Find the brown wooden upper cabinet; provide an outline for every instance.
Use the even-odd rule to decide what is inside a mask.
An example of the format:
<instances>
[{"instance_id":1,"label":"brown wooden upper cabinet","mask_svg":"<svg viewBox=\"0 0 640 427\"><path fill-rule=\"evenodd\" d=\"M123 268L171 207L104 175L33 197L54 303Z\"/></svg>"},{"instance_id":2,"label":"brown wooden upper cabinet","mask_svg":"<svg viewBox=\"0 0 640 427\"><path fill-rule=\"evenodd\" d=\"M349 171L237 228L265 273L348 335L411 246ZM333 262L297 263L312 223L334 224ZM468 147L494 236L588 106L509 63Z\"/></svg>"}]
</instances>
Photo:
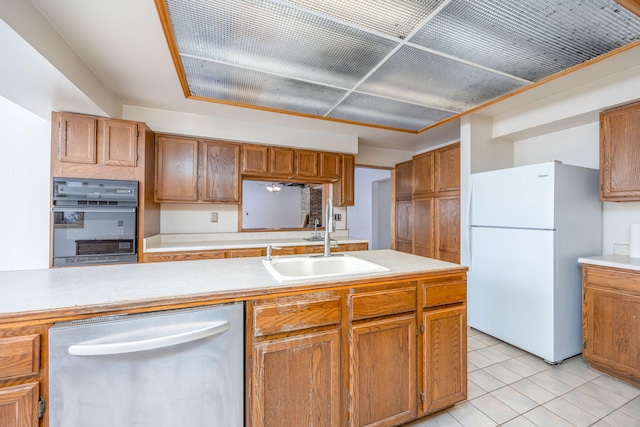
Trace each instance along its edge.
<instances>
[{"instance_id":1,"label":"brown wooden upper cabinet","mask_svg":"<svg viewBox=\"0 0 640 427\"><path fill-rule=\"evenodd\" d=\"M255 175L266 179L271 177L288 178L292 178L294 174L295 149L291 148L258 145L242 144L242 173L246 175Z\"/></svg>"},{"instance_id":2,"label":"brown wooden upper cabinet","mask_svg":"<svg viewBox=\"0 0 640 427\"><path fill-rule=\"evenodd\" d=\"M340 176L340 180L334 183L333 186L334 195L333 200L336 206L354 206L355 202L355 191L354 187L355 183L354 170L354 155L346 154L341 154Z\"/></svg>"},{"instance_id":3,"label":"brown wooden upper cabinet","mask_svg":"<svg viewBox=\"0 0 640 427\"><path fill-rule=\"evenodd\" d=\"M296 161L295 175L302 177L310 177L315 178L319 176L318 172L319 170L319 156L317 151L303 150L296 150Z\"/></svg>"},{"instance_id":4,"label":"brown wooden upper cabinet","mask_svg":"<svg viewBox=\"0 0 640 427\"><path fill-rule=\"evenodd\" d=\"M286 177L290 177L294 174L295 168L295 151L293 148L277 147L269 147L269 173L273 175Z\"/></svg>"},{"instance_id":5,"label":"brown wooden upper cabinet","mask_svg":"<svg viewBox=\"0 0 640 427\"><path fill-rule=\"evenodd\" d=\"M428 195L434 193L435 189L434 169L435 161L434 159L435 155L434 151L430 151L413 157L412 183L413 185L412 192L413 196Z\"/></svg>"},{"instance_id":6,"label":"brown wooden upper cabinet","mask_svg":"<svg viewBox=\"0 0 640 427\"><path fill-rule=\"evenodd\" d=\"M53 119L57 121L58 127L57 142L57 159L62 163L98 164L113 166L136 167L138 158L138 146L139 123L135 122L68 113L54 113Z\"/></svg>"},{"instance_id":7,"label":"brown wooden upper cabinet","mask_svg":"<svg viewBox=\"0 0 640 427\"><path fill-rule=\"evenodd\" d=\"M242 173L263 175L268 173L269 159L269 147L267 146L243 144L242 147Z\"/></svg>"},{"instance_id":8,"label":"brown wooden upper cabinet","mask_svg":"<svg viewBox=\"0 0 640 427\"><path fill-rule=\"evenodd\" d=\"M460 188L460 143L455 143L434 151L435 157L435 168L433 180L435 184L435 191L438 193L450 191L454 191L459 192Z\"/></svg>"},{"instance_id":9,"label":"brown wooden upper cabinet","mask_svg":"<svg viewBox=\"0 0 640 427\"><path fill-rule=\"evenodd\" d=\"M181 202L196 203L200 202L217 203L240 203L240 146L237 144L219 141L194 139L182 137L158 135L156 142L156 202Z\"/></svg>"},{"instance_id":10,"label":"brown wooden upper cabinet","mask_svg":"<svg viewBox=\"0 0 640 427\"><path fill-rule=\"evenodd\" d=\"M339 179L341 175L341 157L339 153L320 152L320 177L328 179Z\"/></svg>"},{"instance_id":11,"label":"brown wooden upper cabinet","mask_svg":"<svg viewBox=\"0 0 640 427\"><path fill-rule=\"evenodd\" d=\"M396 182L395 187L395 192L396 200L404 200L411 199L413 190L412 182L413 178L412 176L413 172L413 161L407 161L402 163L397 164L395 170L395 180Z\"/></svg>"},{"instance_id":12,"label":"brown wooden upper cabinet","mask_svg":"<svg viewBox=\"0 0 640 427\"><path fill-rule=\"evenodd\" d=\"M640 163L640 102L605 111L600 113L600 198L604 201L640 201L640 175L637 168Z\"/></svg>"}]
</instances>

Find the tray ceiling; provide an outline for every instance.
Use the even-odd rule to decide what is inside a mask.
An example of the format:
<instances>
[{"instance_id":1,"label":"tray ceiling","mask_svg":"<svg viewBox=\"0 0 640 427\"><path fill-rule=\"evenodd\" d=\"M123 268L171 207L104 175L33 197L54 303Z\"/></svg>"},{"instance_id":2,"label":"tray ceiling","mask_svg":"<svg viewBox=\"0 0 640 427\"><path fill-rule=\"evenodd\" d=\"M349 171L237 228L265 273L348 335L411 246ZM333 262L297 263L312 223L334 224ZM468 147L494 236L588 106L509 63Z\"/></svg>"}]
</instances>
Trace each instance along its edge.
<instances>
[{"instance_id":1,"label":"tray ceiling","mask_svg":"<svg viewBox=\"0 0 640 427\"><path fill-rule=\"evenodd\" d=\"M376 1L354 0L155 0L186 97L412 132L418 132L435 124L604 54L640 40L640 18L611 0L560 1L502 0L380 0Z\"/></svg>"}]
</instances>

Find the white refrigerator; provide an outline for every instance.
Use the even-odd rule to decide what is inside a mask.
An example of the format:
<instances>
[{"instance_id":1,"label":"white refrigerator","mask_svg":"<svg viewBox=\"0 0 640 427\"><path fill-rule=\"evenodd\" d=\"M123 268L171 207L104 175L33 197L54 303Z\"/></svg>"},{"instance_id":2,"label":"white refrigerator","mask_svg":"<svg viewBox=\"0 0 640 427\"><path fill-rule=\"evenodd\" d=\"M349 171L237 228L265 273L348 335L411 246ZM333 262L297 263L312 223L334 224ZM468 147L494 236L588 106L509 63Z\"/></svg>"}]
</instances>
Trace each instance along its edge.
<instances>
[{"instance_id":1,"label":"white refrigerator","mask_svg":"<svg viewBox=\"0 0 640 427\"><path fill-rule=\"evenodd\" d=\"M602 208L598 193L599 177L598 170L567 165L557 162L543 163L470 175L468 207L468 325L542 358L549 363L557 363L582 352L581 325L581 270L577 261L579 257L601 254L602 224Z\"/></svg>"}]
</instances>

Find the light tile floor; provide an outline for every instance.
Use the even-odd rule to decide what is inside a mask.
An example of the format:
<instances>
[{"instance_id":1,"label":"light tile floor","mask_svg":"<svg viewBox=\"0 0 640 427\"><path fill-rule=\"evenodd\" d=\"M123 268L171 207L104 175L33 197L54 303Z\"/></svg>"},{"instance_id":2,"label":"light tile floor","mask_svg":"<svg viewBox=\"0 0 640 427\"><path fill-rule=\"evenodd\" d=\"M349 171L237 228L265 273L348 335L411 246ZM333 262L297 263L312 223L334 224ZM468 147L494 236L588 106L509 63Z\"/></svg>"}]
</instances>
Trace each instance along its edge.
<instances>
[{"instance_id":1,"label":"light tile floor","mask_svg":"<svg viewBox=\"0 0 640 427\"><path fill-rule=\"evenodd\" d=\"M541 359L483 333L468 328L468 399L450 408L404 426L409 427L486 427L498 426L515 427L640 427L640 389L632 386L589 368L587 362L578 355L554 366L546 363Z\"/></svg>"}]
</instances>

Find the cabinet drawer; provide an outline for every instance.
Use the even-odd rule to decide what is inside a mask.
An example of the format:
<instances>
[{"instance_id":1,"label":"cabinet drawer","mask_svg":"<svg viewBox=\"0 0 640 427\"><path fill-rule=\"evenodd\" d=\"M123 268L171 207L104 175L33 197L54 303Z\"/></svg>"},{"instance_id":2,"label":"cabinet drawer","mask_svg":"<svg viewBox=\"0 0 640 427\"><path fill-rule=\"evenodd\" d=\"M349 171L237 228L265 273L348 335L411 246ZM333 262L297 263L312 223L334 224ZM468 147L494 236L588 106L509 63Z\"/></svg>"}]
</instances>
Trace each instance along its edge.
<instances>
[{"instance_id":1,"label":"cabinet drawer","mask_svg":"<svg viewBox=\"0 0 640 427\"><path fill-rule=\"evenodd\" d=\"M264 256L266 252L264 248L250 248L246 249L235 249L227 251L227 258L255 257Z\"/></svg>"},{"instance_id":2,"label":"cabinet drawer","mask_svg":"<svg viewBox=\"0 0 640 427\"><path fill-rule=\"evenodd\" d=\"M4 338L0 339L0 380L19 377L34 375L39 372L40 364L40 335L27 335L25 336Z\"/></svg>"},{"instance_id":3,"label":"cabinet drawer","mask_svg":"<svg viewBox=\"0 0 640 427\"><path fill-rule=\"evenodd\" d=\"M439 282L422 282L423 302L424 307L436 306L461 302L466 301L466 279L464 275L461 275L450 278L454 280L446 279Z\"/></svg>"},{"instance_id":4,"label":"cabinet drawer","mask_svg":"<svg viewBox=\"0 0 640 427\"><path fill-rule=\"evenodd\" d=\"M351 300L353 316L353 320L357 320L407 312L416 310L416 290L415 286L410 286L397 289L385 290L355 294L351 296Z\"/></svg>"},{"instance_id":5,"label":"cabinet drawer","mask_svg":"<svg viewBox=\"0 0 640 427\"><path fill-rule=\"evenodd\" d=\"M629 270L602 267L585 264L583 266L583 281L591 286L597 286L616 290L635 295L640 295L640 272Z\"/></svg>"},{"instance_id":6,"label":"cabinet drawer","mask_svg":"<svg viewBox=\"0 0 640 427\"><path fill-rule=\"evenodd\" d=\"M258 304L254 307L254 336L259 336L306 329L336 324L340 324L341 312L341 305L339 296L322 299L311 299L307 296L299 299L295 298L291 299L285 298Z\"/></svg>"}]
</instances>

